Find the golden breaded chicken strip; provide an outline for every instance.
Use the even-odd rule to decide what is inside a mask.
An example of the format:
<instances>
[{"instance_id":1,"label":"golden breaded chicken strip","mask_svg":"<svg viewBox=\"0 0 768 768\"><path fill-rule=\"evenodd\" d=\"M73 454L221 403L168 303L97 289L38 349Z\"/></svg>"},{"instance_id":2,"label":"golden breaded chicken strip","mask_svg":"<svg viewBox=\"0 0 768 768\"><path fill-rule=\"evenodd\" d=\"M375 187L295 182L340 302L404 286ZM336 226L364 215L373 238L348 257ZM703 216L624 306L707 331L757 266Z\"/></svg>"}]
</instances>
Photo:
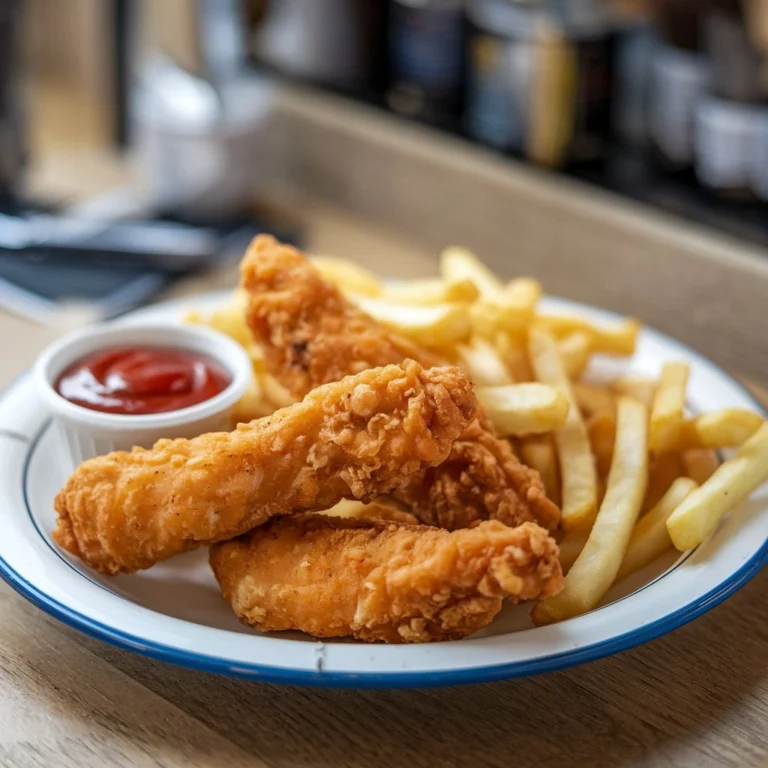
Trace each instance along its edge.
<instances>
[{"instance_id":1,"label":"golden breaded chicken strip","mask_svg":"<svg viewBox=\"0 0 768 768\"><path fill-rule=\"evenodd\" d=\"M403 484L408 477L444 460L453 442L474 415L476 404L470 382L459 369L450 367L425 370L413 360L402 365L373 369L311 391L302 402L278 411L271 416L239 426L234 432L202 435L193 439L161 440L150 450L136 449L91 459L80 465L57 496L58 527L54 534L56 542L102 573L133 572L200 545L235 537L279 514L328 508L344 497L370 500Z\"/></svg>"},{"instance_id":2,"label":"golden breaded chicken strip","mask_svg":"<svg viewBox=\"0 0 768 768\"><path fill-rule=\"evenodd\" d=\"M224 596L242 621L262 631L300 630L321 638L352 636L360 640L396 643L461 639L488 625L499 611L505 597L517 602L557 594L563 582L556 543L543 528L529 522L513 529L497 521L485 521L469 529L455 531L372 520L357 520L315 515L298 515L273 521L237 539L212 546L209 559Z\"/></svg>"},{"instance_id":3,"label":"golden breaded chicken strip","mask_svg":"<svg viewBox=\"0 0 768 768\"><path fill-rule=\"evenodd\" d=\"M297 399L316 386L368 368L400 362L408 356L428 366L441 363L433 353L389 331L348 301L335 287L325 282L306 257L294 248L279 243L271 236L262 235L253 240L241 264L241 283L247 295L247 320L256 340L263 345L269 370ZM452 449L448 461L414 479L395 494L397 499L411 509L423 522L451 529L466 527L478 520L497 519L511 526L530 520L553 530L558 526L560 511L547 497L539 474L518 461L506 440L499 439L481 411Z\"/></svg>"}]
</instances>

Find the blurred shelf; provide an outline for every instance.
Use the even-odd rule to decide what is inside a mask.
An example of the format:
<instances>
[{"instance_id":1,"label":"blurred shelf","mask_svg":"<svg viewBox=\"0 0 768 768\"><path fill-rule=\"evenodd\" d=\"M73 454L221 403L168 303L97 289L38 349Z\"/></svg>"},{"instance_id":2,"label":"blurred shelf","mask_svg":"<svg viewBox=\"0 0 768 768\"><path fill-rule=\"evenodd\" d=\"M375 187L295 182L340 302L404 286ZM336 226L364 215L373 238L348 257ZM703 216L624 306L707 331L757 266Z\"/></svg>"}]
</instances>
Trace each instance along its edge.
<instances>
[{"instance_id":1,"label":"blurred shelf","mask_svg":"<svg viewBox=\"0 0 768 768\"><path fill-rule=\"evenodd\" d=\"M593 167L576 168L566 171L568 175L599 187L676 215L695 223L709 226L759 245L768 245L768 203L750 200L731 200L717 197L699 184L691 170L676 174L660 172L654 165L647 153L617 146L603 162Z\"/></svg>"},{"instance_id":2,"label":"blurred shelf","mask_svg":"<svg viewBox=\"0 0 768 768\"><path fill-rule=\"evenodd\" d=\"M551 173L555 178L565 176L582 181L599 188L645 204L697 224L702 224L761 246L768 246L768 203L757 201L733 201L717 197L698 184L692 171L674 174L661 171L651 159L650 153L615 144L601 161L576 165L557 171L550 171L531 165L544 173ZM427 120L400 114L390 108L381 90L369 87L336 87L285 74L263 64L253 63L255 69L268 73L282 81L299 85L321 93L325 92L376 109L408 124L414 124L458 138L473 146L478 146L506 161L527 162L521 155L503 152L479 143L467 134L460 120L448 118Z\"/></svg>"}]
</instances>

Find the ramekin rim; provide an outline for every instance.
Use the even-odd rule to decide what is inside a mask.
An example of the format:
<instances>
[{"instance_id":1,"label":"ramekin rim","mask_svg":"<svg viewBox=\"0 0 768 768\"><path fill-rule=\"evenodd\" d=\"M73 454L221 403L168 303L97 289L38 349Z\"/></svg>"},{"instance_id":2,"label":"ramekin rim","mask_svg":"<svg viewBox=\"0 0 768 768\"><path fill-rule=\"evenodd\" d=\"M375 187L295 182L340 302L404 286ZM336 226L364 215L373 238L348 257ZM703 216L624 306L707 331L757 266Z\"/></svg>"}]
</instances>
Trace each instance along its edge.
<instances>
[{"instance_id":1,"label":"ramekin rim","mask_svg":"<svg viewBox=\"0 0 768 768\"><path fill-rule=\"evenodd\" d=\"M76 330L53 342L40 353L33 367L33 377L37 388L53 415L64 419L70 423L108 431L129 433L139 430L177 426L207 418L234 405L246 391L252 377L252 363L245 349L233 339L217 330L199 326L170 322L149 322L124 323L112 321ZM112 414L89 409L71 402L57 392L54 385L55 379L69 364L100 348L106 348L118 336L121 344L139 343L147 346L166 347L173 346L202 353L226 369L231 378L229 384L212 398L188 407L156 414ZM130 336L140 336L154 330L177 336L175 340L167 340L155 343L145 340L131 342ZM54 361L69 348L90 339L94 340L90 349L82 349L68 357L64 355L54 371L51 367Z\"/></svg>"}]
</instances>

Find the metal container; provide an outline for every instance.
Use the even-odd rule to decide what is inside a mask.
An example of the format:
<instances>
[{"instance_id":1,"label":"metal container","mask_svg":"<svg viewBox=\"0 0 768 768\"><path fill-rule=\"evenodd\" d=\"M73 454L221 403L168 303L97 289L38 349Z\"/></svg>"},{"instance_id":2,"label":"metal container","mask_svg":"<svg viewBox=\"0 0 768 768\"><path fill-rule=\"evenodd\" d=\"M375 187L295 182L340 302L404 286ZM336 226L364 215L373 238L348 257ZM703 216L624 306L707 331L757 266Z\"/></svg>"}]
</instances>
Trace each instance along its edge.
<instances>
[{"instance_id":1,"label":"metal container","mask_svg":"<svg viewBox=\"0 0 768 768\"><path fill-rule=\"evenodd\" d=\"M631 24L619 32L617 44L616 73L613 100L613 126L615 135L628 145L639 147L645 146L648 139L648 130L649 76L651 71L654 53L658 41L649 23Z\"/></svg>"},{"instance_id":2,"label":"metal container","mask_svg":"<svg viewBox=\"0 0 768 768\"><path fill-rule=\"evenodd\" d=\"M699 102L696 110L695 153L695 172L699 182L721 196L737 199L748 199L754 196L753 186L760 186L760 177L754 173L759 167L761 132L761 126L766 110L758 106L709 97Z\"/></svg>"},{"instance_id":3,"label":"metal container","mask_svg":"<svg viewBox=\"0 0 768 768\"><path fill-rule=\"evenodd\" d=\"M600 158L607 147L611 131L611 97L614 66L614 32L610 17L590 6L590 12L576 13L577 7L568 5L561 15L537 6L521 6L505 0L470 0L467 11L471 25L466 120L467 131L476 139L504 150L520 153L539 164L556 167Z\"/></svg>"},{"instance_id":4,"label":"metal container","mask_svg":"<svg viewBox=\"0 0 768 768\"><path fill-rule=\"evenodd\" d=\"M257 75L250 75L228 81L215 88L207 81L192 75L164 61L149 69L136 93L134 108L139 166L152 203L158 209L175 213L191 220L223 220L240 214L250 203L259 186L268 180L270 164L269 124L276 99L274 85L270 80Z\"/></svg>"},{"instance_id":5,"label":"metal container","mask_svg":"<svg viewBox=\"0 0 768 768\"><path fill-rule=\"evenodd\" d=\"M707 91L710 81L710 71L707 61L699 54L659 42L656 48L652 66L649 117L649 132L652 143L665 163L674 168L684 168L692 163L694 151L694 125L697 105Z\"/></svg>"},{"instance_id":6,"label":"metal container","mask_svg":"<svg viewBox=\"0 0 768 768\"><path fill-rule=\"evenodd\" d=\"M289 74L337 87L348 87L367 82L373 66L367 24L370 13L369 3L356 0L271 0L267 13L256 32L254 43L254 52L258 60Z\"/></svg>"}]
</instances>

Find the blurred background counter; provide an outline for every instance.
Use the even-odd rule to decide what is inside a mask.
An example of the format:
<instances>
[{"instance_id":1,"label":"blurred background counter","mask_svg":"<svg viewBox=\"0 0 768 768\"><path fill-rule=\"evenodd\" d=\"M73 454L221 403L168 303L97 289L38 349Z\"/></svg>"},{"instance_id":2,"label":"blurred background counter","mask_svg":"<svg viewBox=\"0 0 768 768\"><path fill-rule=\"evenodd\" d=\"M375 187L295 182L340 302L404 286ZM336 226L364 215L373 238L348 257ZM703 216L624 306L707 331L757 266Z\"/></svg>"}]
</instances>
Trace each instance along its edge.
<instances>
[{"instance_id":1,"label":"blurred background counter","mask_svg":"<svg viewBox=\"0 0 768 768\"><path fill-rule=\"evenodd\" d=\"M768 173L768 136L765 132L767 4L761 0L618 2L575 0L568 2L349 0L164 0L68 0L67 4L11 0L3 6L1 29L23 31L0 65L4 80L3 124L12 127L19 160L4 171L6 210L26 216L44 211L106 221L167 222L216 236L200 264L168 273L145 257L140 274L115 272L104 258L75 266L88 280L59 280L79 241L64 258L46 244L0 260L0 304L20 315L36 339L92 318L118 314L134 304L181 292L234 284L236 257L252 231L271 229L310 250L354 257L389 277L429 273L439 248L457 242L473 248L502 275L535 274L554 293L633 314L691 344L736 372L768 381L768 348L762 340L762 314L768 295L768 203L762 200L762 172ZM38 344L23 345L18 369ZM80 293L61 286L88 285ZM19 300L13 286L31 295Z\"/></svg>"}]
</instances>

